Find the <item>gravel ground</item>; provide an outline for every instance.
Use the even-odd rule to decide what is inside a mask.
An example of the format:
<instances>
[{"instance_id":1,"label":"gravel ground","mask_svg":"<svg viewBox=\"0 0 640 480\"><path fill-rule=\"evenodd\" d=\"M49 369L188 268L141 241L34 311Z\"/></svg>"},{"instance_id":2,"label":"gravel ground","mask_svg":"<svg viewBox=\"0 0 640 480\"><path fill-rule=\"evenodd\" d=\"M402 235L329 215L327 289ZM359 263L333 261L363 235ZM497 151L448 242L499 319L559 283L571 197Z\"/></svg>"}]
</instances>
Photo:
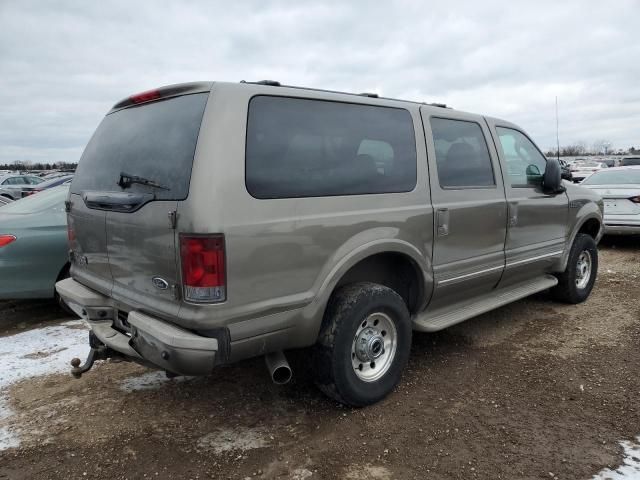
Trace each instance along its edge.
<instances>
[{"instance_id":1,"label":"gravel ground","mask_svg":"<svg viewBox=\"0 0 640 480\"><path fill-rule=\"evenodd\" d=\"M640 339L640 240L612 238L601 245L600 275L589 301L576 307L554 303L543 293L435 334L415 334L409 367L398 389L384 401L366 409L347 409L323 397L310 383L303 351L290 354L295 380L281 388L270 383L262 360L257 359L226 367L206 378L168 380L160 374L129 363L101 363L78 381L63 372L18 379L5 389L5 407L0 396L0 429L13 435L16 446L0 451L0 478L20 479L257 478L307 479L589 479L605 468L617 469L626 450L628 462L640 456L633 443L640 430L640 353L637 346ZM86 335L75 322L63 324L64 316L50 303L0 303L0 355L30 331L67 328L69 335ZM33 351L27 358L65 356L65 350Z\"/></svg>"}]
</instances>

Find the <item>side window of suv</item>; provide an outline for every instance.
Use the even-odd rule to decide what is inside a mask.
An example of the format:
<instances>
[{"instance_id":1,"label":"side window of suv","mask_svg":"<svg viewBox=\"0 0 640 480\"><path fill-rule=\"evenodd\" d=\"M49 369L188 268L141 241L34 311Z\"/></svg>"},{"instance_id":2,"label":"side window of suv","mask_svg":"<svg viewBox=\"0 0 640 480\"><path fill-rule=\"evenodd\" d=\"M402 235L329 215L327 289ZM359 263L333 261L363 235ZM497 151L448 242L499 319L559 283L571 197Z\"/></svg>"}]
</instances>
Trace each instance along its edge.
<instances>
[{"instance_id":1,"label":"side window of suv","mask_svg":"<svg viewBox=\"0 0 640 480\"><path fill-rule=\"evenodd\" d=\"M510 128L502 127L496 127L497 132L508 169L508 176L512 187L523 187L540 184L546 168L546 159L529 139L525 135L518 131Z\"/></svg>"},{"instance_id":2,"label":"side window of suv","mask_svg":"<svg viewBox=\"0 0 640 480\"><path fill-rule=\"evenodd\" d=\"M256 96L250 101L247 128L246 157L246 187L250 194L261 199L373 194L412 191L417 181L417 163L414 127L410 113L404 109L327 101L273 96Z\"/></svg>"},{"instance_id":3,"label":"side window of suv","mask_svg":"<svg viewBox=\"0 0 640 480\"><path fill-rule=\"evenodd\" d=\"M442 188L480 188L495 187L495 180L489 152L485 138L480 125L474 122L440 118L430 118L436 152L436 159L439 181Z\"/></svg>"}]
</instances>

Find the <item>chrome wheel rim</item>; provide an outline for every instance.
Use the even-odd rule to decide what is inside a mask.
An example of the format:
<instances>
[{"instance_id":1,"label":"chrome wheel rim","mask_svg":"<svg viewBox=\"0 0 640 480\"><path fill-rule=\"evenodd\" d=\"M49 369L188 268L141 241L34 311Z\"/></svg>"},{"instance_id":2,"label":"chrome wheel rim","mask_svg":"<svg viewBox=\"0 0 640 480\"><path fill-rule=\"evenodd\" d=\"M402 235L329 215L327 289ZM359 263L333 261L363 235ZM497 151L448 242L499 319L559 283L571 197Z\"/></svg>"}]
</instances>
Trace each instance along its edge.
<instances>
[{"instance_id":1,"label":"chrome wheel rim","mask_svg":"<svg viewBox=\"0 0 640 480\"><path fill-rule=\"evenodd\" d=\"M372 382L381 378L389 369L395 357L397 346L397 331L394 323L387 314L380 312L374 312L362 321L356 330L352 344L351 353L352 366L357 377L366 382Z\"/></svg>"},{"instance_id":2,"label":"chrome wheel rim","mask_svg":"<svg viewBox=\"0 0 640 480\"><path fill-rule=\"evenodd\" d=\"M592 258L590 252L585 250L579 255L576 267L576 284L577 288L582 289L586 287L589 282L591 276L592 266Z\"/></svg>"}]
</instances>

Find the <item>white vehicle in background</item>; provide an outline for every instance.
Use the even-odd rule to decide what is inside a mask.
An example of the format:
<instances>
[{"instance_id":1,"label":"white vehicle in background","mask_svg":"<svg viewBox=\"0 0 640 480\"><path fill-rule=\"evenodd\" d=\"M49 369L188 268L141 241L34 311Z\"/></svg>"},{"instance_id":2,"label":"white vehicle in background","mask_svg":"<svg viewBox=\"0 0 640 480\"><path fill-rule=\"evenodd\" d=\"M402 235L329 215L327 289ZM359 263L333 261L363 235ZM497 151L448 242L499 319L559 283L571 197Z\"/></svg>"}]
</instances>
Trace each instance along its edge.
<instances>
[{"instance_id":1,"label":"white vehicle in background","mask_svg":"<svg viewBox=\"0 0 640 480\"><path fill-rule=\"evenodd\" d=\"M628 167L615 167L595 172L584 180L581 185L597 192L604 199L604 224L605 234L640 234L640 166L630 166Z\"/></svg>"},{"instance_id":2,"label":"white vehicle in background","mask_svg":"<svg viewBox=\"0 0 640 480\"><path fill-rule=\"evenodd\" d=\"M571 164L570 169L572 176L572 180L575 182L580 182L592 174L604 168L608 168L606 164L602 162L586 160L576 160Z\"/></svg>"}]
</instances>

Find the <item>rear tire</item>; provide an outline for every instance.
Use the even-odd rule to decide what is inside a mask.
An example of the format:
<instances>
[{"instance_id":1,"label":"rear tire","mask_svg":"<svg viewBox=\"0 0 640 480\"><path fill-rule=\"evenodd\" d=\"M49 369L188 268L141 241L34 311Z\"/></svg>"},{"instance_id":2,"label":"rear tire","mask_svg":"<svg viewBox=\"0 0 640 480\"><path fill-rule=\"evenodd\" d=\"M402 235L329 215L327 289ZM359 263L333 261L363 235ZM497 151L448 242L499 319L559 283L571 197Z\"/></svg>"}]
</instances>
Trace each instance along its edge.
<instances>
[{"instance_id":1,"label":"rear tire","mask_svg":"<svg viewBox=\"0 0 640 480\"><path fill-rule=\"evenodd\" d=\"M554 298L559 301L571 304L576 304L584 302L588 297L592 290L597 276L598 266L598 253L596 244L593 238L589 235L579 233L576 237L571 248L565 271L557 275L559 282L551 291Z\"/></svg>"},{"instance_id":2,"label":"rear tire","mask_svg":"<svg viewBox=\"0 0 640 480\"><path fill-rule=\"evenodd\" d=\"M313 349L313 366L315 381L321 391L338 402L355 407L370 405L386 397L399 382L410 353L412 330L409 312L402 298L393 290L381 285L372 283L355 283L341 288L333 294L326 309L318 340Z\"/></svg>"}]
</instances>

